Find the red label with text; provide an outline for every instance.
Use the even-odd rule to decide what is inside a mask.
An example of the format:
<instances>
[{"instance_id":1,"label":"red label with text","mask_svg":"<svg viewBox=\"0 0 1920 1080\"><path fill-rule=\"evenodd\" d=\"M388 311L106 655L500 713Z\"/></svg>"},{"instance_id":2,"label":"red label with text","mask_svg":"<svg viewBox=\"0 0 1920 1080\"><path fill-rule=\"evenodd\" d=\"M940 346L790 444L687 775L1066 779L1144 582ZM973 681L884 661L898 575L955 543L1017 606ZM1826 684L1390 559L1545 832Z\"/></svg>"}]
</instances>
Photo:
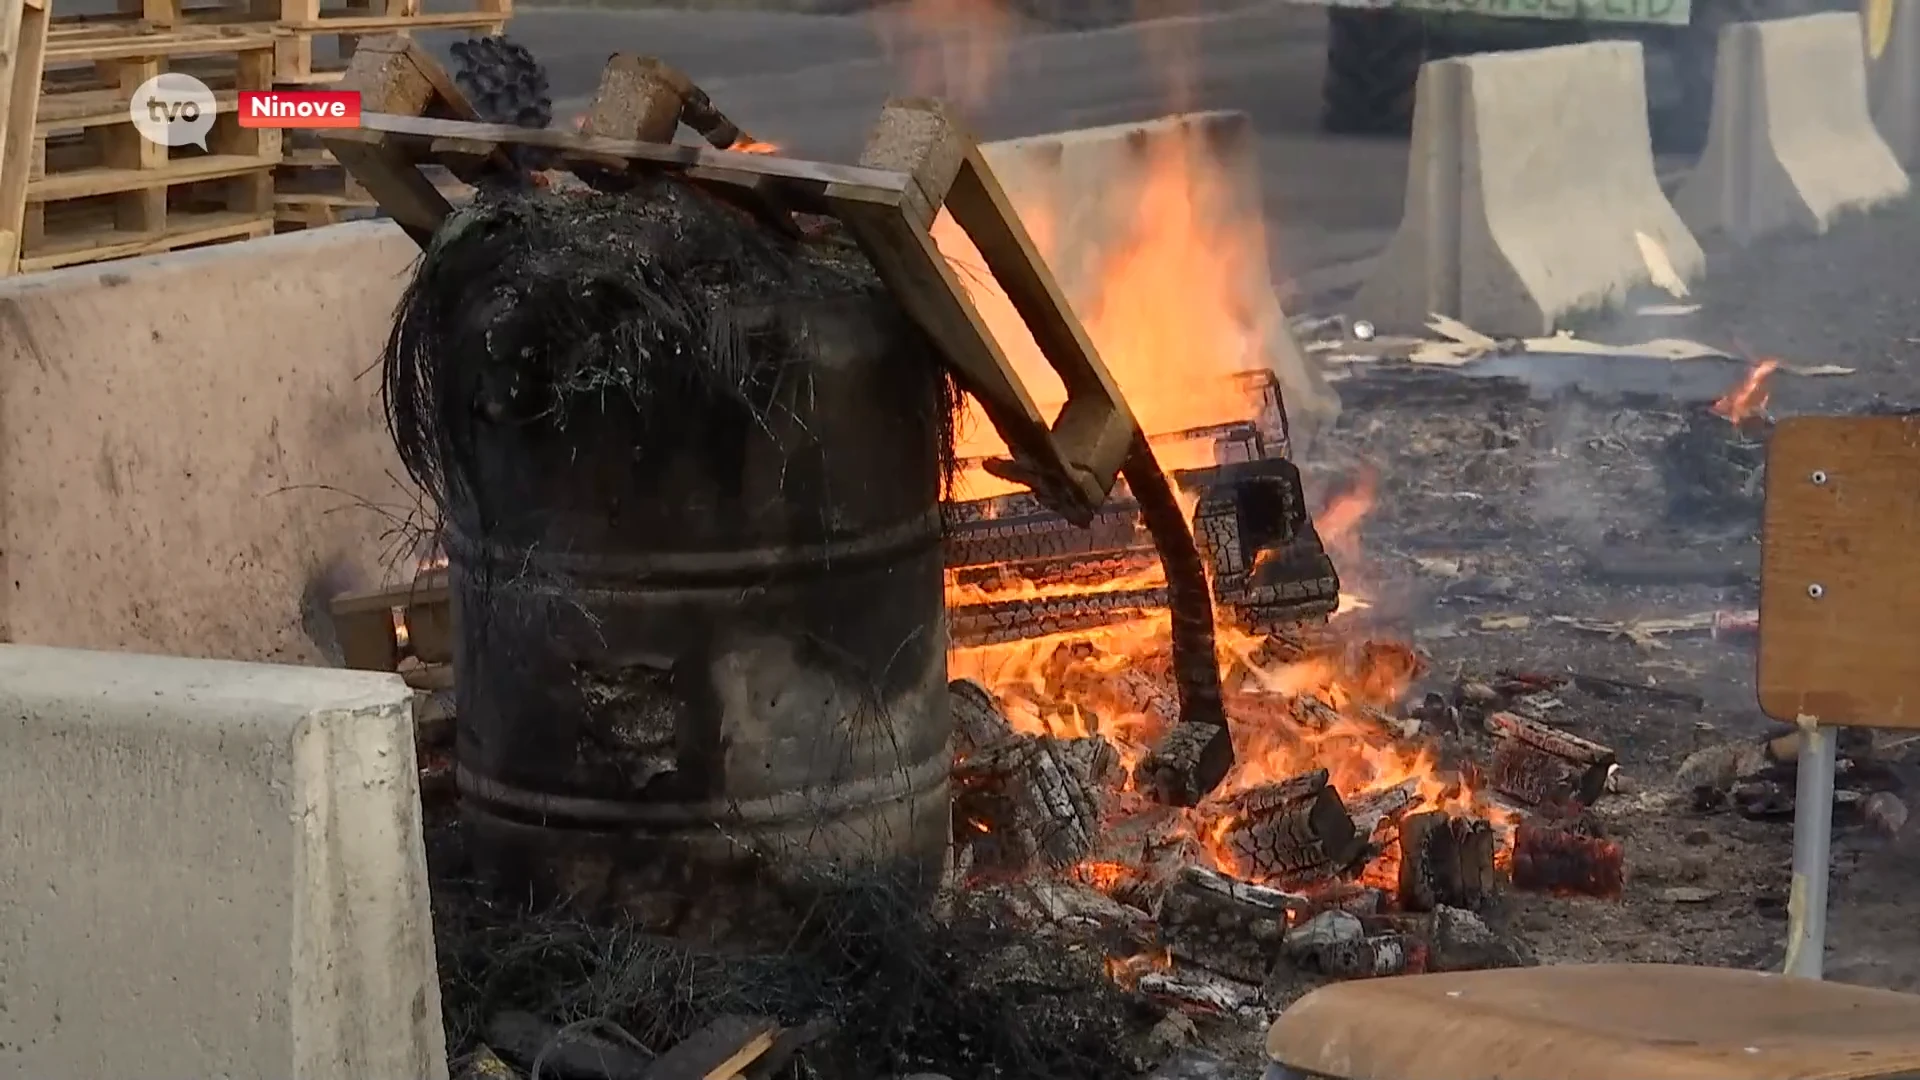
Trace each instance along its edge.
<instances>
[{"instance_id":1,"label":"red label with text","mask_svg":"<svg viewBox=\"0 0 1920 1080\"><path fill-rule=\"evenodd\" d=\"M307 90L303 91L276 90L272 91L242 91L238 93L237 116L239 126L246 128L326 129L359 127L361 115L360 94L356 91Z\"/></svg>"}]
</instances>

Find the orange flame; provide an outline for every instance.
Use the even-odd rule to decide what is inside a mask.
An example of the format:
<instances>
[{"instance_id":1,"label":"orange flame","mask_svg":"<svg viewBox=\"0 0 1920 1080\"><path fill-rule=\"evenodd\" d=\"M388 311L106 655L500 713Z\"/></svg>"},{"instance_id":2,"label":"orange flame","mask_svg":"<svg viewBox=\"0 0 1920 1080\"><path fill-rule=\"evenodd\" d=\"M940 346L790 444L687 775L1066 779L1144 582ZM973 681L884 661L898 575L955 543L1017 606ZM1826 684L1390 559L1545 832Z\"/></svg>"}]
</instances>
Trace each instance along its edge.
<instances>
[{"instance_id":1,"label":"orange flame","mask_svg":"<svg viewBox=\"0 0 1920 1080\"><path fill-rule=\"evenodd\" d=\"M1169 950L1161 948L1156 950L1123 957L1108 956L1105 961L1106 973L1115 983L1129 990L1137 985L1142 976L1152 972L1172 970L1174 960Z\"/></svg>"},{"instance_id":2,"label":"orange flame","mask_svg":"<svg viewBox=\"0 0 1920 1080\"><path fill-rule=\"evenodd\" d=\"M1740 382L1715 402L1710 409L1713 413L1737 424L1765 410L1769 400L1769 391L1765 383L1769 377L1781 364L1777 359L1763 358L1755 362Z\"/></svg>"},{"instance_id":3,"label":"orange flame","mask_svg":"<svg viewBox=\"0 0 1920 1080\"><path fill-rule=\"evenodd\" d=\"M762 155L770 155L777 154L780 149L778 145L753 139L749 136L743 134L728 147L728 151L735 152Z\"/></svg>"}]
</instances>

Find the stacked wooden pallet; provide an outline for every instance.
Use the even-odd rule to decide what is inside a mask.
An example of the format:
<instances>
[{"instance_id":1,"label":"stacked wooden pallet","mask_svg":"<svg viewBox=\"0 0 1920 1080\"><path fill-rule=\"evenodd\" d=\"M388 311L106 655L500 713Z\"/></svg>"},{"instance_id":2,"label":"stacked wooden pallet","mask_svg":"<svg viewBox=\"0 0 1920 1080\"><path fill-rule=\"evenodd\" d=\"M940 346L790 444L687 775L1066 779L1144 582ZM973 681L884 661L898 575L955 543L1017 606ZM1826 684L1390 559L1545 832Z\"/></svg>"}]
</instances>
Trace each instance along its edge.
<instances>
[{"instance_id":1,"label":"stacked wooden pallet","mask_svg":"<svg viewBox=\"0 0 1920 1080\"><path fill-rule=\"evenodd\" d=\"M346 0L342 7L323 6L323 0L220 0L220 6L185 6L182 0L120 0L119 11L91 16L53 13L50 0L0 0L0 248L0 274L39 270L270 234L277 229L330 223L375 205L320 144L302 134L239 127L234 106L239 91L323 86L338 79L361 38L426 29L498 33L511 15L511 0L472 0L478 7L452 12L423 12L420 0ZM191 75L213 90L219 111L205 147L163 147L140 137L127 111L133 91L149 78L169 72Z\"/></svg>"},{"instance_id":2,"label":"stacked wooden pallet","mask_svg":"<svg viewBox=\"0 0 1920 1080\"><path fill-rule=\"evenodd\" d=\"M327 85L339 80L360 40L374 36L432 30L492 34L502 33L512 13L512 0L462 0L463 11L422 12L420 0L348 0L336 7L321 0L247 0L257 6L277 9L276 83L285 87ZM276 185L279 226L283 230L331 224L357 213L373 211L377 204L310 133L293 133L286 146ZM150 7L180 4L180 0L141 0Z\"/></svg>"}]
</instances>

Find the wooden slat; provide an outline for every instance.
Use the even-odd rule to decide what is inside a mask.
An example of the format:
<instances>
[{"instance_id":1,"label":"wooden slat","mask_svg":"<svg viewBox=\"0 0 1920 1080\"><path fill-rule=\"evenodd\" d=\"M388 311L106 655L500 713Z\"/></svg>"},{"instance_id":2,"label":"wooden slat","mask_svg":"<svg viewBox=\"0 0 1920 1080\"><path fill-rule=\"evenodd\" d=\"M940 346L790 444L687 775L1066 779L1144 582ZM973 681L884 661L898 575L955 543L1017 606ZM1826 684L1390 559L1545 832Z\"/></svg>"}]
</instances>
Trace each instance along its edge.
<instances>
[{"instance_id":1,"label":"wooden slat","mask_svg":"<svg viewBox=\"0 0 1920 1080\"><path fill-rule=\"evenodd\" d=\"M839 198L867 201L886 206L900 204L910 183L904 175L884 170L720 150L698 145L661 144L583 135L579 133L367 112L363 113L362 130L426 139L422 152L428 156L487 156L511 145L557 150L563 161L606 167L609 159L678 170L701 169L706 176L750 186L759 177L775 179L795 191L821 196L829 185L837 185Z\"/></svg>"},{"instance_id":2,"label":"wooden slat","mask_svg":"<svg viewBox=\"0 0 1920 1080\"><path fill-rule=\"evenodd\" d=\"M19 269L25 273L114 259L149 255L210 243L254 238L272 234L272 216L231 211L219 211L199 214L170 213L166 226L158 232L147 233L116 228L111 223L55 234L21 257Z\"/></svg>"},{"instance_id":3,"label":"wooden slat","mask_svg":"<svg viewBox=\"0 0 1920 1080\"><path fill-rule=\"evenodd\" d=\"M0 96L0 161L0 277L15 272L23 245L27 195L35 154L35 131L41 71L49 26L49 12L43 0L0 0Z\"/></svg>"},{"instance_id":4,"label":"wooden slat","mask_svg":"<svg viewBox=\"0 0 1920 1080\"><path fill-rule=\"evenodd\" d=\"M163 32L146 32L110 27L69 33L57 32L49 39L46 59L47 63L202 55L254 51L273 47L273 34L270 28L186 28Z\"/></svg>"},{"instance_id":5,"label":"wooden slat","mask_svg":"<svg viewBox=\"0 0 1920 1080\"><path fill-rule=\"evenodd\" d=\"M1920 729L1920 526L1920 417L1797 417L1782 421L1772 432L1768 460L1763 547L1758 689L1762 711L1778 720L1812 718L1822 724Z\"/></svg>"},{"instance_id":6,"label":"wooden slat","mask_svg":"<svg viewBox=\"0 0 1920 1080\"><path fill-rule=\"evenodd\" d=\"M176 160L158 168L129 168L95 167L51 174L33 181L28 188L28 201L48 202L149 189L154 187L228 178L271 169L277 164L277 159L233 154L211 154Z\"/></svg>"}]
</instances>

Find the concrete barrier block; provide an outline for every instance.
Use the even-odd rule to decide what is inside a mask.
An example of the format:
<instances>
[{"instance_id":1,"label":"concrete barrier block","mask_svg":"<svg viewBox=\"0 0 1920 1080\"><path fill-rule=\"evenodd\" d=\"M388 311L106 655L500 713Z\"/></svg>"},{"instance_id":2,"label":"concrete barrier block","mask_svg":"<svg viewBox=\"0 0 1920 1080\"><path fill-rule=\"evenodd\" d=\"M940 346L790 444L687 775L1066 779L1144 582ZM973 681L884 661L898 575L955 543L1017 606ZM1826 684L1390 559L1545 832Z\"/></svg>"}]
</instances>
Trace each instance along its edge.
<instances>
[{"instance_id":1,"label":"concrete barrier block","mask_svg":"<svg viewBox=\"0 0 1920 1080\"><path fill-rule=\"evenodd\" d=\"M445 1080L447 1069L431 924L408 690L396 675L8 645L0 649L0 927L0 1075L105 1080L232 1077L283 1080Z\"/></svg>"},{"instance_id":2,"label":"concrete barrier block","mask_svg":"<svg viewBox=\"0 0 1920 1080\"><path fill-rule=\"evenodd\" d=\"M308 663L326 656L325 598L347 589L380 585L396 552L396 523L415 505L382 420L378 362L416 247L390 222L337 226L193 251L0 280L0 566L10 587L0 594L0 640L234 659Z\"/></svg>"},{"instance_id":3,"label":"concrete barrier block","mask_svg":"<svg viewBox=\"0 0 1920 1080\"><path fill-rule=\"evenodd\" d=\"M1699 233L1719 232L1740 243L1788 230L1822 234L1842 212L1870 209L1905 196L1910 180L1873 124L1868 105L1860 16L1837 12L1761 22L1731 24L1721 29L1716 62L1713 105L1707 145L1699 163L1674 197L1683 218Z\"/></svg>"},{"instance_id":4,"label":"concrete barrier block","mask_svg":"<svg viewBox=\"0 0 1920 1080\"><path fill-rule=\"evenodd\" d=\"M1869 103L1876 127L1904 169L1910 172L1920 169L1920 0L1862 0L1862 16L1866 55Z\"/></svg>"},{"instance_id":5,"label":"concrete barrier block","mask_svg":"<svg viewBox=\"0 0 1920 1080\"><path fill-rule=\"evenodd\" d=\"M1148 368L1186 382L1210 364L1223 373L1268 368L1280 382L1296 443L1303 444L1338 414L1338 398L1292 337L1271 280L1259 182L1256 134L1244 112L1208 112L985 144L985 152L1074 306L1149 429L1173 430L1183 423L1173 412L1156 425L1155 409L1193 394L1141 383ZM1133 315L1166 310L1169 292L1200 297L1185 324L1159 329L1142 325Z\"/></svg>"},{"instance_id":6,"label":"concrete barrier block","mask_svg":"<svg viewBox=\"0 0 1920 1080\"><path fill-rule=\"evenodd\" d=\"M1418 330L1432 313L1452 315L1489 334L1544 335L1567 315L1613 307L1655 278L1646 251L1657 249L1683 281L1695 280L1705 267L1701 247L1661 190L1655 170L1648 127L1641 46L1634 42L1607 41L1428 62L1419 75L1406 199L1401 224L1355 304L1355 313L1391 330Z\"/></svg>"}]
</instances>

